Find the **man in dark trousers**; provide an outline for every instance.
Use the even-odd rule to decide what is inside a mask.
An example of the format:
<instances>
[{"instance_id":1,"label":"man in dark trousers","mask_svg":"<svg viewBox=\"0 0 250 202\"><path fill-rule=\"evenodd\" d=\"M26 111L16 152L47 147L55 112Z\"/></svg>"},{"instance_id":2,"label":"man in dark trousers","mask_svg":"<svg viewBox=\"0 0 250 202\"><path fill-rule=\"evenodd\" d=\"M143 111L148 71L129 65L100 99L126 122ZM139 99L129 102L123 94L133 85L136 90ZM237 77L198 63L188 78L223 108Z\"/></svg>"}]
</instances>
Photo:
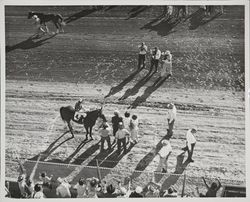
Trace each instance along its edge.
<instances>
[{"instance_id":1,"label":"man in dark trousers","mask_svg":"<svg viewBox=\"0 0 250 202\"><path fill-rule=\"evenodd\" d=\"M161 52L158 47L155 47L154 49L150 51L151 55L151 61L150 72L151 72L153 71L154 73L158 71L158 67L160 58L161 56ZM152 70L154 69L154 71Z\"/></svg>"},{"instance_id":2,"label":"man in dark trousers","mask_svg":"<svg viewBox=\"0 0 250 202\"><path fill-rule=\"evenodd\" d=\"M115 110L114 112L114 116L112 118L113 134L115 136L119 126L119 122L122 122L123 124L123 118L118 114L120 114L118 110Z\"/></svg>"},{"instance_id":3,"label":"man in dark trousers","mask_svg":"<svg viewBox=\"0 0 250 202\"><path fill-rule=\"evenodd\" d=\"M138 64L138 70L145 68L145 63L147 51L147 47L143 41L142 44L138 46L139 51Z\"/></svg>"},{"instance_id":4,"label":"man in dark trousers","mask_svg":"<svg viewBox=\"0 0 250 202\"><path fill-rule=\"evenodd\" d=\"M192 158L193 153L196 142L195 135L194 137L195 133L196 135L197 129L198 128L194 127L192 128L187 131L186 138L186 147L182 148L182 150L187 151L188 151L188 156L187 160L190 162L194 162L194 160Z\"/></svg>"}]
</instances>

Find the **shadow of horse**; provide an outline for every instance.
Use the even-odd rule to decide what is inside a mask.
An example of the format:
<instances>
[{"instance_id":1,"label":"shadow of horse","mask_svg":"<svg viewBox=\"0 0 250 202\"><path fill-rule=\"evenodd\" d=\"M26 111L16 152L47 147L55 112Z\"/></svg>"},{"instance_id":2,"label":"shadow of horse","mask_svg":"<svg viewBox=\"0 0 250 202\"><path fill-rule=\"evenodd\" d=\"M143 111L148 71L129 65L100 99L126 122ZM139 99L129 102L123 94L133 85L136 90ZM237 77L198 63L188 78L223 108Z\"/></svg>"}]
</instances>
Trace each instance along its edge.
<instances>
[{"instance_id":1,"label":"shadow of horse","mask_svg":"<svg viewBox=\"0 0 250 202\"><path fill-rule=\"evenodd\" d=\"M56 36L56 34L54 34L49 37L36 41L35 42L34 38L30 37L24 41L21 42L15 45L11 46L6 46L6 52L8 52L12 51L16 49L30 49L38 47L43 45L50 42L45 42L52 38Z\"/></svg>"},{"instance_id":2,"label":"shadow of horse","mask_svg":"<svg viewBox=\"0 0 250 202\"><path fill-rule=\"evenodd\" d=\"M154 74L154 72L152 73L149 71L142 79L137 82L133 88L131 88L127 89L123 96L118 99L119 100L123 100L129 97L130 96L136 95L139 91L139 89L147 83Z\"/></svg>"},{"instance_id":3,"label":"shadow of horse","mask_svg":"<svg viewBox=\"0 0 250 202\"><path fill-rule=\"evenodd\" d=\"M142 27L139 29L147 29L151 31L156 31L158 35L163 36L165 36L171 33L174 33L175 31L171 30L178 25L181 21L176 18L167 18L163 15L161 15L157 17L157 18L146 24Z\"/></svg>"},{"instance_id":4,"label":"shadow of horse","mask_svg":"<svg viewBox=\"0 0 250 202\"><path fill-rule=\"evenodd\" d=\"M162 146L163 146L161 142L165 139L169 139L168 134L162 138L158 143L155 148L152 149L147 155L143 157L144 158L140 160L131 176L130 175L130 179L134 179L140 176L141 175L141 171L144 171L148 165L152 162L155 157L156 154L161 150Z\"/></svg>"},{"instance_id":5,"label":"shadow of horse","mask_svg":"<svg viewBox=\"0 0 250 202\"><path fill-rule=\"evenodd\" d=\"M74 21L86 16L89 15L94 12L100 10L104 8L98 6L96 7L94 9L94 7L84 10L83 10L72 15L65 19L64 22L67 24Z\"/></svg>"},{"instance_id":6,"label":"shadow of horse","mask_svg":"<svg viewBox=\"0 0 250 202\"><path fill-rule=\"evenodd\" d=\"M41 155L40 161L43 161L51 154L59 147L63 144L73 138L71 137L66 139L56 146L54 147L55 144L65 135L70 131L67 131L65 132L50 144L48 148L44 151L34 157L28 160L35 160L33 161L37 160L40 155ZM55 161L57 161L56 159Z\"/></svg>"},{"instance_id":7,"label":"shadow of horse","mask_svg":"<svg viewBox=\"0 0 250 202\"><path fill-rule=\"evenodd\" d=\"M126 20L133 18L137 16L142 12L151 7L149 6L137 6L129 11L129 16Z\"/></svg>"},{"instance_id":8,"label":"shadow of horse","mask_svg":"<svg viewBox=\"0 0 250 202\"><path fill-rule=\"evenodd\" d=\"M126 78L119 84L116 86L111 88L109 92L104 98L110 97L111 96L121 91L125 85L129 83L141 70L137 70L134 72Z\"/></svg>"},{"instance_id":9,"label":"shadow of horse","mask_svg":"<svg viewBox=\"0 0 250 202\"><path fill-rule=\"evenodd\" d=\"M172 173L177 175L171 175L164 181L162 185L162 189L166 190L167 189L172 185L173 185L177 182L180 177L180 174L182 174L190 162L191 161L186 160L183 164L184 156L185 152L183 152L177 156L177 162L176 166L175 171L176 172Z\"/></svg>"},{"instance_id":10,"label":"shadow of horse","mask_svg":"<svg viewBox=\"0 0 250 202\"><path fill-rule=\"evenodd\" d=\"M137 97L134 101L128 108L129 109L134 109L142 103L146 101L148 97L162 85L167 79L167 77L164 78L160 77L154 82L155 83L151 86L147 87L142 95Z\"/></svg>"},{"instance_id":11,"label":"shadow of horse","mask_svg":"<svg viewBox=\"0 0 250 202\"><path fill-rule=\"evenodd\" d=\"M100 146L99 145L100 141L98 142L95 144L94 144L91 146L80 155L71 163L74 164L80 165L93 154L98 150ZM75 156L73 154L75 153L75 151L72 155L71 153L70 157L65 160L65 162L69 162L71 160L68 160L72 157L71 156Z\"/></svg>"}]
</instances>

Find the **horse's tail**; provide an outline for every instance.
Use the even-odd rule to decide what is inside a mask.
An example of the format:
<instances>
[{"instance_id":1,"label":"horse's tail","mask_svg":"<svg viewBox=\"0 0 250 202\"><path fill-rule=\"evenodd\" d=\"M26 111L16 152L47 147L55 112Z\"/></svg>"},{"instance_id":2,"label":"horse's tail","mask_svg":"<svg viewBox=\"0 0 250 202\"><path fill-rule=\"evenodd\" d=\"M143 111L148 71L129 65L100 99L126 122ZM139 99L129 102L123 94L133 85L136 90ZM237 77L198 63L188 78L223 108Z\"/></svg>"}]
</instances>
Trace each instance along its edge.
<instances>
[{"instance_id":1,"label":"horse's tail","mask_svg":"<svg viewBox=\"0 0 250 202\"><path fill-rule=\"evenodd\" d=\"M62 15L61 14L57 14L56 17L60 20L58 21L61 25L65 26L66 24L63 19Z\"/></svg>"},{"instance_id":2,"label":"horse's tail","mask_svg":"<svg viewBox=\"0 0 250 202\"><path fill-rule=\"evenodd\" d=\"M63 115L63 113L64 107L61 107L60 110L60 115L63 121L66 121Z\"/></svg>"}]
</instances>

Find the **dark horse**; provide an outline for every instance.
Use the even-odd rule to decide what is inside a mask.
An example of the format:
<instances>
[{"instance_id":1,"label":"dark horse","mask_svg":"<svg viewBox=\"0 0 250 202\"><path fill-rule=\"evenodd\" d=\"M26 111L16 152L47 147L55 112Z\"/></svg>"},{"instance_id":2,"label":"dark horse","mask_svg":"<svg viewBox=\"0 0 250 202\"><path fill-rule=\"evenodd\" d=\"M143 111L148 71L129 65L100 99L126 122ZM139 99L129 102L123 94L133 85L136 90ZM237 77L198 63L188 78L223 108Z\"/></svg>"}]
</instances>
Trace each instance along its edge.
<instances>
[{"instance_id":1,"label":"dark horse","mask_svg":"<svg viewBox=\"0 0 250 202\"><path fill-rule=\"evenodd\" d=\"M28 19L31 19L35 14L40 20L40 24L44 26L45 26L45 27L48 33L49 31L47 26L48 25L44 24L50 21L52 21L53 22L57 29L57 32L58 34L60 29L63 33L64 31L62 27L62 25L66 25L65 24L61 15L59 14L46 14L37 12L33 12L33 11L28 13Z\"/></svg>"},{"instance_id":2,"label":"dark horse","mask_svg":"<svg viewBox=\"0 0 250 202\"><path fill-rule=\"evenodd\" d=\"M85 140L88 140L88 133L90 136L91 140L93 139L92 136L92 129L95 124L98 117L102 118L102 120L106 122L107 121L103 113L102 112L102 107L93 111L86 112L87 115L84 119L83 116L78 120L75 120L74 117L75 113L75 109L71 106L66 106L68 107L61 107L60 109L60 113L62 120L67 122L69 129L72 135L72 139L74 137L73 130L72 126L70 122L71 120L79 124L83 124L86 130L86 136Z\"/></svg>"}]
</instances>

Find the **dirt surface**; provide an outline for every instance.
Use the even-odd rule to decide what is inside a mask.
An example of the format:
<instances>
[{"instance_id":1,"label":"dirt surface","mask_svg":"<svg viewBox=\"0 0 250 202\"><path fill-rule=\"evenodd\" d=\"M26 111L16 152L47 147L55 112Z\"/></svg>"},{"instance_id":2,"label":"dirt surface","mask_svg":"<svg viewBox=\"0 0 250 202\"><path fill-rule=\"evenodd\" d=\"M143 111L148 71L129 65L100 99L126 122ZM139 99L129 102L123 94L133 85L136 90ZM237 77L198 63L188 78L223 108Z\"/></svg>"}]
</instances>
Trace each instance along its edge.
<instances>
[{"instance_id":1,"label":"dirt surface","mask_svg":"<svg viewBox=\"0 0 250 202\"><path fill-rule=\"evenodd\" d=\"M17 176L16 167L9 163L17 153L22 158L35 160L39 153L44 152L43 161L82 165L95 166L96 159L100 160L100 166L121 170L117 172L110 172L103 178L112 179L112 177L133 176L135 183L145 185L148 181L144 174L135 174L134 170L145 171L155 171L159 157L155 156L160 147L159 143L166 134L167 129L166 110L166 103L175 102L178 112L174 133L171 142L173 150L169 160L169 173L176 173L177 169L176 163L180 160L186 132L193 125L198 126L197 141L194 154L195 162L187 165L185 169L186 175L196 177L204 176L243 181L245 180L245 115L244 92L238 90L244 88L244 28L244 22L240 12L242 7L226 7L224 14L194 29L190 29L190 19L177 25L167 32L163 25L150 26L146 24L157 18L160 8L146 8L134 17L129 13L134 7L117 7L90 13L85 15L81 13L74 18L69 17L73 14L79 12L82 8L58 9L62 14L70 20L66 26L64 34L45 36L39 39L32 40L27 38L35 31L32 24L25 16L29 9L24 7L16 8L7 7L6 12L6 135L6 176ZM123 113L131 106L131 113L139 116L140 128L139 143L131 147L129 153L120 157L115 154L115 148L111 153L99 154L98 136L94 130L94 140L79 147L85 137L85 131L81 125L74 124L75 138L67 140L70 136L69 132L57 141L55 140L68 130L59 116L59 107L74 104L81 96L88 107L100 107L106 95L104 113L110 123L114 110L118 109ZM160 74L156 74L143 80L149 70L143 70L136 74L132 74L136 68L137 60L136 49L142 40L150 47L159 46L162 50L169 49L173 52L174 60L174 77L154 86ZM79 167L59 173L75 182L79 176ZM168 187L170 182L175 183L178 179L163 178L158 181ZM195 181L190 178L188 183L195 185ZM177 173L181 175L184 171L180 169ZM53 9L43 8L44 12ZM49 25L52 31L54 26ZM118 100L122 97L127 99Z\"/></svg>"}]
</instances>

